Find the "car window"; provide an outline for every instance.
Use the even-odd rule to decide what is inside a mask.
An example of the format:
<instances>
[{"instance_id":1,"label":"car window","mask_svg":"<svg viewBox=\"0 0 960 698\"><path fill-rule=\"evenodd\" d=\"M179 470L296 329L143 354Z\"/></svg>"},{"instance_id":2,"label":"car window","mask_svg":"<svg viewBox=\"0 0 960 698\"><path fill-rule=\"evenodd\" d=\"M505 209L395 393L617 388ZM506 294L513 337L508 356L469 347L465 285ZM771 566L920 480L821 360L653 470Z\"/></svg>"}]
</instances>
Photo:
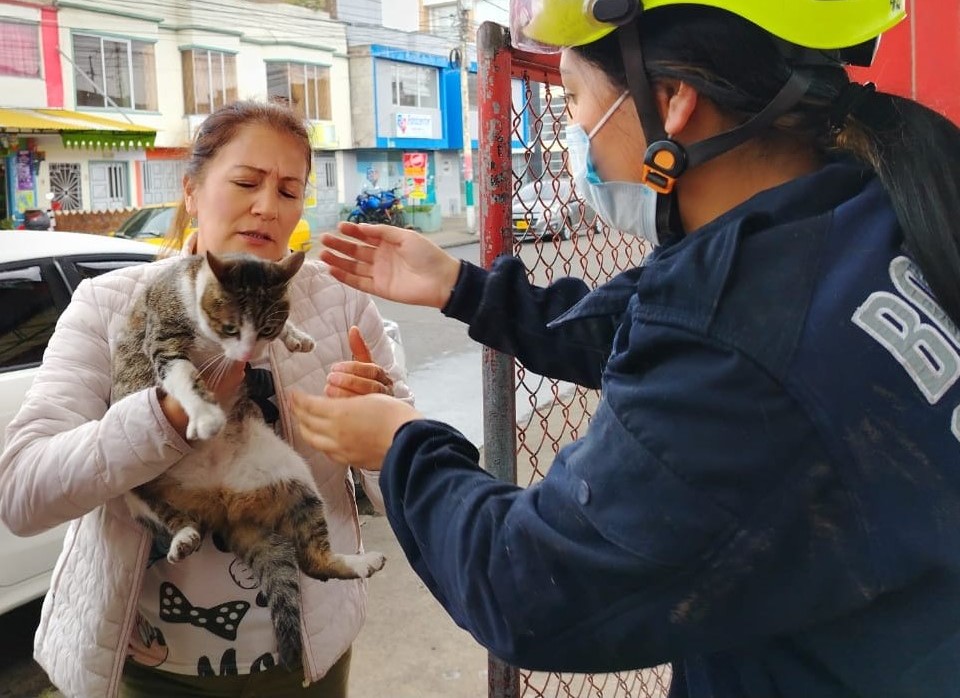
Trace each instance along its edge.
<instances>
[{"instance_id":1,"label":"car window","mask_svg":"<svg viewBox=\"0 0 960 698\"><path fill-rule=\"evenodd\" d=\"M126 235L133 231L139 230L144 219L148 218L151 212L147 209L142 209L133 214L120 225L117 229L117 235Z\"/></svg>"},{"instance_id":2,"label":"car window","mask_svg":"<svg viewBox=\"0 0 960 698\"><path fill-rule=\"evenodd\" d=\"M39 365L48 342L54 330L59 314L52 291L39 266L31 266L26 268L0 271L0 373Z\"/></svg>"},{"instance_id":3,"label":"car window","mask_svg":"<svg viewBox=\"0 0 960 698\"><path fill-rule=\"evenodd\" d=\"M156 214L143 224L143 230L158 235L165 235L172 224L176 208L166 208L156 209Z\"/></svg>"},{"instance_id":4,"label":"car window","mask_svg":"<svg viewBox=\"0 0 960 698\"><path fill-rule=\"evenodd\" d=\"M134 214L118 228L117 234L135 238L144 237L155 237L165 235L169 229L176 211L174 207L159 207L157 208L142 209Z\"/></svg>"},{"instance_id":5,"label":"car window","mask_svg":"<svg viewBox=\"0 0 960 698\"><path fill-rule=\"evenodd\" d=\"M80 261L73 263L81 280L92 278L113 270L144 263L148 260L142 260L129 259L125 260L95 261Z\"/></svg>"}]
</instances>

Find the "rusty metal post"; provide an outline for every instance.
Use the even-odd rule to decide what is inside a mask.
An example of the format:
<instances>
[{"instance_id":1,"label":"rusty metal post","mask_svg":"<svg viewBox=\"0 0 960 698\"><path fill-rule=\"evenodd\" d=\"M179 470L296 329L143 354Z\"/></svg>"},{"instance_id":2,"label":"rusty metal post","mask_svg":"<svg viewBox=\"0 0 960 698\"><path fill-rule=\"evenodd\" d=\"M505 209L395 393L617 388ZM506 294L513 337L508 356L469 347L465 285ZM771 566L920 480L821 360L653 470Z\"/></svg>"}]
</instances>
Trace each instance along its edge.
<instances>
[{"instance_id":1,"label":"rusty metal post","mask_svg":"<svg viewBox=\"0 0 960 698\"><path fill-rule=\"evenodd\" d=\"M477 40L478 64L478 107L480 171L479 192L479 223L482 265L489 269L496 258L502 254L512 252L512 117L511 58L507 31L497 24L486 22L479 28ZM484 467L498 478L512 483L516 483L516 415L514 358L485 347L483 354L482 377L483 381ZM488 659L488 698L520 698L519 671L491 655Z\"/></svg>"}]
</instances>

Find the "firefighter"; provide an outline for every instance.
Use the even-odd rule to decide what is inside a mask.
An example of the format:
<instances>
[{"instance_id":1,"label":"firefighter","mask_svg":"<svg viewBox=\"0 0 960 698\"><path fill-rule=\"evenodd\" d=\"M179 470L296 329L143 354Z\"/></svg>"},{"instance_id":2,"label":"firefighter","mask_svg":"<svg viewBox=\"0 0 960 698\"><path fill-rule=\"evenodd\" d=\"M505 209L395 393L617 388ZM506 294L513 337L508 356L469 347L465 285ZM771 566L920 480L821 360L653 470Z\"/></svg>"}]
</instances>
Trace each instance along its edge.
<instances>
[{"instance_id":1,"label":"firefighter","mask_svg":"<svg viewBox=\"0 0 960 698\"><path fill-rule=\"evenodd\" d=\"M955 696L960 682L960 134L951 122L915 102L849 80L846 65L870 63L879 36L905 18L900 0L511 0L512 41L527 50L558 50L570 115L566 143L577 192L612 226L645 239L653 248L644 263L592 291L580 280L563 279L545 288L531 287L520 259L500 258L488 272L449 256L425 239L390 227L344 225L345 241L327 235L322 256L344 282L393 300L436 307L468 324L472 338L515 356L531 371L601 389L601 399L586 434L560 451L542 482L523 490L484 473L475 448L455 430L382 395L336 400L298 394L295 405L304 438L339 460L380 468L388 518L413 567L456 622L496 655L518 666L539 670L601 672L673 664L671 697Z\"/></svg>"}]
</instances>

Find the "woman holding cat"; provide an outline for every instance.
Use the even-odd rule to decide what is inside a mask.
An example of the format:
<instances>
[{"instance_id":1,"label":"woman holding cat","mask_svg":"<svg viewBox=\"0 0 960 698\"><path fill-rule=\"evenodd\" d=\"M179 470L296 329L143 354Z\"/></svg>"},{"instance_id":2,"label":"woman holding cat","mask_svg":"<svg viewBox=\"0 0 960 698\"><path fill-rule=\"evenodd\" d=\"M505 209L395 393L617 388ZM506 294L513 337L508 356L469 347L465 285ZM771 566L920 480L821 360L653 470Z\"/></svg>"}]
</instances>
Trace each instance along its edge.
<instances>
[{"instance_id":1,"label":"woman holding cat","mask_svg":"<svg viewBox=\"0 0 960 698\"><path fill-rule=\"evenodd\" d=\"M297 395L294 410L306 440L339 460L379 466L389 520L414 568L454 619L495 654L523 668L564 671L613 671L673 662L672 697L956 696L960 680L960 351L960 130L918 103L851 82L843 63L871 61L874 38L905 17L897 0L632 0L511 0L513 42L563 48L560 64L570 116L566 142L577 190L611 225L656 246L643 265L594 290L572 278L534 289L519 258L500 257L488 272L460 262L410 232L381 226L341 226L348 240L325 235L322 257L347 284L391 299L434 307L469 324L471 337L519 358L531 371L603 389L587 433L559 453L542 482L525 490L496 480L479 468L475 448L453 429L383 395L339 400Z\"/></svg>"},{"instance_id":2,"label":"woman holding cat","mask_svg":"<svg viewBox=\"0 0 960 698\"><path fill-rule=\"evenodd\" d=\"M205 539L198 550L175 566L167 562L163 550L151 549L151 537L126 511L122 495L168 470L195 447L185 437L187 422L183 407L169 395L150 387L112 403L111 359L134 298L170 261L128 268L82 283L60 320L34 384L9 429L0 464L0 516L11 530L24 536L73 519L45 601L34 654L59 689L69 696L346 696L350 649L365 616L366 588L362 580L319 582L300 575L303 670L289 671L278 665L271 618L255 575L225 549L221 540ZM362 549L352 475L304 442L292 429L284 398L293 389L336 396L379 392L410 399L372 299L334 280L320 263L307 260L289 283L290 321L315 339L316 350L297 354L274 342L267 357L249 367L236 361L208 385L223 403L230 402L245 377L266 418L306 461L324 501L330 547L348 555ZM308 133L298 117L279 105L242 102L222 107L203 123L186 166L183 210L175 229L180 231L188 215L197 218L198 231L184 253L247 253L276 262L288 254L287 242L301 215L311 155ZM364 488L376 506L383 507L376 473L362 472Z\"/></svg>"}]
</instances>

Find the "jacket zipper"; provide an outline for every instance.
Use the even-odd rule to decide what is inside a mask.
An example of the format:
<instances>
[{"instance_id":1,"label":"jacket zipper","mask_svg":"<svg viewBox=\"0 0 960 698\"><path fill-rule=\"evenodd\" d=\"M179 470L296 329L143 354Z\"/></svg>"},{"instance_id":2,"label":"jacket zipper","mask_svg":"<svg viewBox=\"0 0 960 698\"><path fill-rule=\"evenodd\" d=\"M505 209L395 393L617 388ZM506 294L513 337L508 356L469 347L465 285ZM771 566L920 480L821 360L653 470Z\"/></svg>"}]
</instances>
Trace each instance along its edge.
<instances>
[{"instance_id":1,"label":"jacket zipper","mask_svg":"<svg viewBox=\"0 0 960 698\"><path fill-rule=\"evenodd\" d=\"M114 698L119 694L119 684L123 670L129 638L136 615L136 606L139 600L148 552L147 540L151 537L144 531L141 536L136 576L132 587L121 632L120 640L121 646L117 648L114 664L114 672L108 685L107 696Z\"/></svg>"}]
</instances>

